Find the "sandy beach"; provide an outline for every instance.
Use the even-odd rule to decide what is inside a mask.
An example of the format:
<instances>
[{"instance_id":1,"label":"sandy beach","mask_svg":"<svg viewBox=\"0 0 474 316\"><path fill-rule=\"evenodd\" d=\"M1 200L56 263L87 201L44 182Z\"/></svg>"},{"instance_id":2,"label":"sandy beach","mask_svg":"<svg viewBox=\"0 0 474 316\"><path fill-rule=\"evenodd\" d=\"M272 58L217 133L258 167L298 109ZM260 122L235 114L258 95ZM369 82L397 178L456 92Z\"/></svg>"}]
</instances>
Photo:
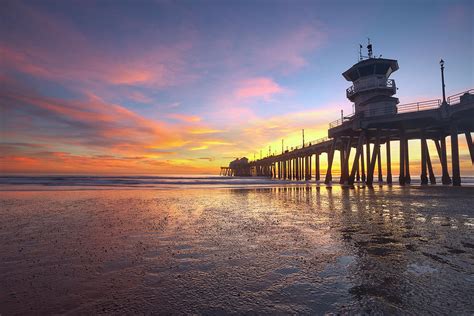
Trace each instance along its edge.
<instances>
[{"instance_id":1,"label":"sandy beach","mask_svg":"<svg viewBox=\"0 0 474 316\"><path fill-rule=\"evenodd\" d=\"M6 315L18 314L177 313L209 314L258 312L264 314L287 313L404 313L415 314L442 313L471 314L474 310L474 237L473 188L377 186L371 189L359 187L351 189L299 185L257 188L214 188L200 187L160 190L138 189L77 190L5 191L1 192L0 225L1 256L0 261L0 313Z\"/></svg>"}]
</instances>

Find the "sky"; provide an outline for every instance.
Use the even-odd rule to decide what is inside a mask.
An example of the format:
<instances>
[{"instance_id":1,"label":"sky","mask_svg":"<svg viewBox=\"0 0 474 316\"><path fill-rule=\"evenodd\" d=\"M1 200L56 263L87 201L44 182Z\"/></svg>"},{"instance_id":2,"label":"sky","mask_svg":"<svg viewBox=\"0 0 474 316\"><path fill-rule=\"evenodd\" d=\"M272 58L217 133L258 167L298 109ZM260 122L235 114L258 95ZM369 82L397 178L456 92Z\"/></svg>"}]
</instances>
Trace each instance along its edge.
<instances>
[{"instance_id":1,"label":"sky","mask_svg":"<svg viewBox=\"0 0 474 316\"><path fill-rule=\"evenodd\" d=\"M340 117L340 111L352 113L352 104L345 98L345 89L351 85L340 74L357 62L359 45L372 41L375 55L398 60L400 69L392 75L399 89L396 96L404 103L441 98L439 59L445 59L446 90L448 95L474 88L474 5L472 1L233 1L3 1L0 13L0 105L1 116L0 163L2 173L154 174L215 173L237 157L259 158L260 153L281 152L281 139L288 148L301 145L301 129L305 129L306 141L327 136L328 123ZM465 141L461 141L463 162L468 161Z\"/></svg>"}]
</instances>

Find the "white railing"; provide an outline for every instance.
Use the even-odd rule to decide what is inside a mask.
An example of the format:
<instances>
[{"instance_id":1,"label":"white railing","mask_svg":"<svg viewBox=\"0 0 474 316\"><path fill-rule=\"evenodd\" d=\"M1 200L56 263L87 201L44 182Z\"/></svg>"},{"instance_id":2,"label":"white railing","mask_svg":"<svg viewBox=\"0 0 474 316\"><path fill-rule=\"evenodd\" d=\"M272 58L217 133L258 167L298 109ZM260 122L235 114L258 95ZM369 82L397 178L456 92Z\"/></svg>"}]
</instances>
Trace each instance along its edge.
<instances>
[{"instance_id":1,"label":"white railing","mask_svg":"<svg viewBox=\"0 0 474 316\"><path fill-rule=\"evenodd\" d=\"M307 142L304 145L304 147L308 147L316 144L322 143L329 140L328 137L325 137L321 138Z\"/></svg>"},{"instance_id":2,"label":"white railing","mask_svg":"<svg viewBox=\"0 0 474 316\"><path fill-rule=\"evenodd\" d=\"M389 115L393 115L405 113L416 112L435 109L439 108L442 104L442 99L432 99L423 101L404 104L397 105L395 110L392 106L370 109L363 111L358 112L356 115L352 115L329 123L329 127L330 129L341 125L348 121L352 120L355 117L365 118L378 116ZM469 98L469 97L474 98L474 88L469 90L465 91L452 95L447 98L447 103L451 105L459 104L464 97Z\"/></svg>"},{"instance_id":3,"label":"white railing","mask_svg":"<svg viewBox=\"0 0 474 316\"><path fill-rule=\"evenodd\" d=\"M463 92L452 95L447 98L447 103L450 105L456 104L461 102L461 98L465 95L469 97L474 97L474 89L469 89L471 90L463 91Z\"/></svg>"},{"instance_id":4,"label":"white railing","mask_svg":"<svg viewBox=\"0 0 474 316\"><path fill-rule=\"evenodd\" d=\"M363 91L370 90L376 88L383 88L390 89L392 93L396 93L396 85L394 80L392 79L388 79L370 78L372 79L367 79L359 82L353 83L355 84L347 89L346 90L346 95L348 98L355 94L356 93Z\"/></svg>"}]
</instances>

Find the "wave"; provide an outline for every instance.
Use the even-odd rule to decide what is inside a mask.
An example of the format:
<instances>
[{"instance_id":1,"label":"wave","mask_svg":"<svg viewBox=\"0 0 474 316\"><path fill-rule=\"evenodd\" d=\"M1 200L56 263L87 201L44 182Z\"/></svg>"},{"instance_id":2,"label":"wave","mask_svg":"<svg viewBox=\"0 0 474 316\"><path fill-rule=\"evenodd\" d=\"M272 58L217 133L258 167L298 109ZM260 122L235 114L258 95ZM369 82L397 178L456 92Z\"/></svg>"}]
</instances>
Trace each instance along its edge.
<instances>
[{"instance_id":1,"label":"wave","mask_svg":"<svg viewBox=\"0 0 474 316\"><path fill-rule=\"evenodd\" d=\"M245 186L268 185L301 184L316 183L314 180L310 181L298 181L278 180L261 177L229 177L206 175L184 175L142 176L69 176L0 176L0 190L9 190L17 188L27 188L35 187L50 188L66 187L105 188L109 187L118 188L161 188L181 186ZM462 177L462 185L474 186L474 177ZM411 180L413 185L420 185L420 180L415 178ZM438 183L442 182L439 179Z\"/></svg>"}]
</instances>

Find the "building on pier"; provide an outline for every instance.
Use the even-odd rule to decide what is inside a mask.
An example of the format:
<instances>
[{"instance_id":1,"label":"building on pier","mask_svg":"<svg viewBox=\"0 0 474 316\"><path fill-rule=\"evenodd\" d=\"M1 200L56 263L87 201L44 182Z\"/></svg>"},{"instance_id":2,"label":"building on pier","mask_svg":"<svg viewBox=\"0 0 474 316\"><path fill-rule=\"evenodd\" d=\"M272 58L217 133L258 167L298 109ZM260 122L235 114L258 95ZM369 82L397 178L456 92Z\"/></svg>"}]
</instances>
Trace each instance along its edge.
<instances>
[{"instance_id":1,"label":"building on pier","mask_svg":"<svg viewBox=\"0 0 474 316\"><path fill-rule=\"evenodd\" d=\"M445 98L444 61L440 61L443 98L400 105L398 98L394 97L397 91L395 81L389 78L391 74L399 69L397 60L372 57L372 44L368 43L368 57L362 59L343 73L344 78L354 84L346 90L346 97L354 104L354 114L329 123L328 137L307 143L300 148L248 162L248 170L245 166L245 174L269 177L286 180L310 180L314 177L317 181L321 180L320 155L327 154L324 182L329 185L333 180L332 169L335 152L339 151L341 171L338 183L351 185L357 182L371 185L375 182L391 184L393 180L391 147L394 141L399 142L399 184L403 185L411 183L410 158L408 140L419 140L421 154L420 167L421 172L420 176L421 184L436 183L436 178L433 169L433 163L439 162L442 171L441 184L461 185L461 175L459 153L459 135L465 136L472 163L474 166L474 146L471 135L474 131L474 88ZM437 155L430 155L428 142L434 142ZM384 144L386 156L382 157L380 149ZM448 152L446 138L450 139L451 147ZM382 160L386 166L384 171Z\"/></svg>"},{"instance_id":2,"label":"building on pier","mask_svg":"<svg viewBox=\"0 0 474 316\"><path fill-rule=\"evenodd\" d=\"M249 176L251 175L250 170L250 165L248 159L249 158L243 157L242 158L238 158L231 162L230 162L228 167L221 167L221 175L228 176Z\"/></svg>"},{"instance_id":3,"label":"building on pier","mask_svg":"<svg viewBox=\"0 0 474 316\"><path fill-rule=\"evenodd\" d=\"M362 60L343 73L343 77L354 84L346 90L346 95L349 100L354 103L355 114L370 116L380 115L380 113L389 114L394 114L398 112L396 106L399 102L398 98L393 97L396 93L397 88L394 80L389 78L391 74L399 69L397 60L377 58L371 58Z\"/></svg>"}]
</instances>

